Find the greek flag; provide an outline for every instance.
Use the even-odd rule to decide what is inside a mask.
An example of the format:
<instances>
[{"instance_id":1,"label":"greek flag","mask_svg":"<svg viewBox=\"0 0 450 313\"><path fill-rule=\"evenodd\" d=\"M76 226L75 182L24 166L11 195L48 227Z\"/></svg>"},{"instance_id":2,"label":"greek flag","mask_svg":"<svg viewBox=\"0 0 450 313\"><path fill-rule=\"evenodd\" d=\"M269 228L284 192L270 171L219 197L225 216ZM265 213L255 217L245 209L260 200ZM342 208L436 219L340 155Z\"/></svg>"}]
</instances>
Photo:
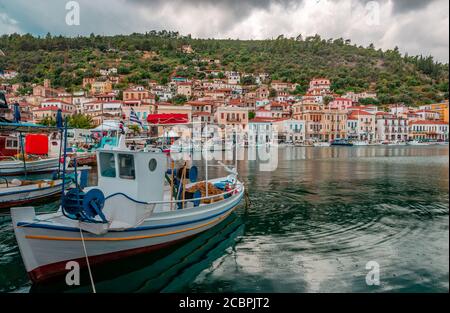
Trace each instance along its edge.
<instances>
[{"instance_id":1,"label":"greek flag","mask_svg":"<svg viewBox=\"0 0 450 313\"><path fill-rule=\"evenodd\" d=\"M142 128L142 122L141 122L133 108L131 108L130 117L130 122L139 124Z\"/></svg>"}]
</instances>

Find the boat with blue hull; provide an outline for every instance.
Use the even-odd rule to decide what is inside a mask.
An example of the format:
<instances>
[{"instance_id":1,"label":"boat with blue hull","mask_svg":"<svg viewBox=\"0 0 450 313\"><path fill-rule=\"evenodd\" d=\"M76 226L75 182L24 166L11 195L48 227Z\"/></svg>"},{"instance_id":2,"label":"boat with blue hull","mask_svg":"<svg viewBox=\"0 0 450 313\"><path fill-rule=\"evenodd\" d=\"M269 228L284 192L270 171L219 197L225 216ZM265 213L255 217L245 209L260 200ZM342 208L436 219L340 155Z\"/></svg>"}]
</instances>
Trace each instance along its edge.
<instances>
[{"instance_id":1,"label":"boat with blue hull","mask_svg":"<svg viewBox=\"0 0 450 313\"><path fill-rule=\"evenodd\" d=\"M16 237L27 272L33 281L41 281L67 272L66 263L70 261L78 261L80 265L95 264L161 248L171 245L209 229L222 222L239 204L244 195L244 184L237 179L237 171L227 168L229 176L212 179L207 179L197 182L197 168L184 165L176 171L174 168L167 169L167 156L159 149L144 151L128 150L122 136L118 146L97 150L98 174L98 185L84 188L74 188L64 193L61 205L56 213L37 215L33 207L11 208L11 216ZM83 244L88 254L83 252Z\"/></svg>"},{"instance_id":2,"label":"boat with blue hull","mask_svg":"<svg viewBox=\"0 0 450 313\"><path fill-rule=\"evenodd\" d=\"M350 141L346 139L336 139L331 142L331 146L353 146L353 143Z\"/></svg>"}]
</instances>

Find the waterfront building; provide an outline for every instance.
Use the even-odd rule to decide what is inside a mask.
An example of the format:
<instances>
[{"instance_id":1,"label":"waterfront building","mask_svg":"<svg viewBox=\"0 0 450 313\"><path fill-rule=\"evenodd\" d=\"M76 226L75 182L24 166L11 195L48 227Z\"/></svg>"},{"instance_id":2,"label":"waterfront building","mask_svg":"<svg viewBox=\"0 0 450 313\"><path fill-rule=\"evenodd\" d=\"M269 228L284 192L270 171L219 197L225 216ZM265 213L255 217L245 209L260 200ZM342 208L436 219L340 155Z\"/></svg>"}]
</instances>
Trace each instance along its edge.
<instances>
[{"instance_id":1,"label":"waterfront building","mask_svg":"<svg viewBox=\"0 0 450 313\"><path fill-rule=\"evenodd\" d=\"M412 140L439 140L446 141L449 139L448 134L449 127L448 123L443 121L433 120L418 120L410 123L409 128L409 138Z\"/></svg>"},{"instance_id":2,"label":"waterfront building","mask_svg":"<svg viewBox=\"0 0 450 313\"><path fill-rule=\"evenodd\" d=\"M376 136L377 140L384 141L407 141L409 134L408 123L407 119L403 117L399 117L395 115L384 112L378 112L376 115Z\"/></svg>"},{"instance_id":3,"label":"waterfront building","mask_svg":"<svg viewBox=\"0 0 450 313\"><path fill-rule=\"evenodd\" d=\"M348 138L356 139L362 141L374 141L376 138L376 118L375 114L360 110L353 110L347 117L348 121L347 124Z\"/></svg>"},{"instance_id":4,"label":"waterfront building","mask_svg":"<svg viewBox=\"0 0 450 313\"><path fill-rule=\"evenodd\" d=\"M306 123L302 120L298 120L290 118L282 118L280 119L276 119L273 123L274 128L278 135L278 142L293 142L291 143L299 142L303 142L306 138Z\"/></svg>"},{"instance_id":5,"label":"waterfront building","mask_svg":"<svg viewBox=\"0 0 450 313\"><path fill-rule=\"evenodd\" d=\"M338 139L347 138L347 111L343 110L335 109L324 109L321 118L320 122L319 137L320 140L328 141L332 141Z\"/></svg>"}]
</instances>

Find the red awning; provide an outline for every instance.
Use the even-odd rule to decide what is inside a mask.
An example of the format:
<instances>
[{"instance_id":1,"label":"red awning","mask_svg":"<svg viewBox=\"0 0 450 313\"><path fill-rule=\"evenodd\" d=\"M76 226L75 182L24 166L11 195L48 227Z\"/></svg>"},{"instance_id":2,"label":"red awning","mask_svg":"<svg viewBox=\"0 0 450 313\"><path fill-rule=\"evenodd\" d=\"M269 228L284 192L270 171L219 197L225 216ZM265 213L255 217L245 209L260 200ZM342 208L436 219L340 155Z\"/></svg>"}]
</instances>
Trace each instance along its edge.
<instances>
[{"instance_id":1,"label":"red awning","mask_svg":"<svg viewBox=\"0 0 450 313\"><path fill-rule=\"evenodd\" d=\"M175 113L171 113L169 114L152 114L148 115L147 120L148 124L184 124L189 122L188 114Z\"/></svg>"}]
</instances>

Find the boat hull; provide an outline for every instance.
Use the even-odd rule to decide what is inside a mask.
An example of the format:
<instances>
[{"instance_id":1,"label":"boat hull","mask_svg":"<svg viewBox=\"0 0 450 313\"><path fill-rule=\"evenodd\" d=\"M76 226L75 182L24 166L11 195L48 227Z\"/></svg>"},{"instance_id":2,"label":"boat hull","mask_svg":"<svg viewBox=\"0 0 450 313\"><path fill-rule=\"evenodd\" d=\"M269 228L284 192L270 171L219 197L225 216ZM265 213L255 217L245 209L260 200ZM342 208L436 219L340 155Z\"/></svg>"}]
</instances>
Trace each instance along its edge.
<instances>
[{"instance_id":1,"label":"boat hull","mask_svg":"<svg viewBox=\"0 0 450 313\"><path fill-rule=\"evenodd\" d=\"M233 195L227 199L219 202L194 208L155 213L140 226L120 231L110 231L101 235L97 235L87 232L83 232L83 236L90 262L96 264L139 253L160 249L186 239L213 227L221 222L236 208L243 196L243 186L239 193ZM80 231L76 220L71 227L62 226L56 222L50 222L36 223L34 209L30 207L12 208L11 213L15 234L26 269L31 279L36 282L45 280L68 272L65 264L70 261L80 261L79 266L83 266L85 258Z\"/></svg>"},{"instance_id":2,"label":"boat hull","mask_svg":"<svg viewBox=\"0 0 450 313\"><path fill-rule=\"evenodd\" d=\"M28 173L51 172L58 169L59 158L50 158L46 159L31 161L26 161L26 172ZM22 160L16 160L14 161L6 161L0 162L0 176L13 175L20 175L25 173L25 168Z\"/></svg>"},{"instance_id":3,"label":"boat hull","mask_svg":"<svg viewBox=\"0 0 450 313\"><path fill-rule=\"evenodd\" d=\"M33 203L46 199L54 197L61 194L62 180L57 180L57 181L31 185L0 189L0 208L2 209L24 204ZM71 184L70 181L65 182L68 188Z\"/></svg>"}]
</instances>

